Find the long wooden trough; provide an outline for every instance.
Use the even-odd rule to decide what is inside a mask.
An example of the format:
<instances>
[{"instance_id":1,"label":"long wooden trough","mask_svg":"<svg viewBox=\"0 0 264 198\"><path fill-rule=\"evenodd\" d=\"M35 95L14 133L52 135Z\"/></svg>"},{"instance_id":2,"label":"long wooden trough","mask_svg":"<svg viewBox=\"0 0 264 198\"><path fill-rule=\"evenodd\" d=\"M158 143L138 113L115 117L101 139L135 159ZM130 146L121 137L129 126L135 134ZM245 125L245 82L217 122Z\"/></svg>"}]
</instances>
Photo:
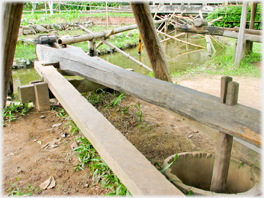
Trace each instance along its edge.
<instances>
[{"instance_id":1,"label":"long wooden trough","mask_svg":"<svg viewBox=\"0 0 264 198\"><path fill-rule=\"evenodd\" d=\"M128 189L133 196L167 196L165 195L175 196L184 195L172 184L134 147L110 122L87 101L53 66L43 66L42 64L48 62L42 62L40 61L35 63L34 67L40 75L44 81L48 83L49 88L65 109L85 136L92 144L104 160Z\"/></svg>"},{"instance_id":2,"label":"long wooden trough","mask_svg":"<svg viewBox=\"0 0 264 198\"><path fill-rule=\"evenodd\" d=\"M220 131L245 141L259 147L261 146L261 115L260 111L243 105L238 104L233 106L225 105L220 102L220 98L204 93L197 91L178 85L153 78L140 74L128 71L107 62L97 57L88 57L81 48L74 47L57 49L42 45L37 45L36 50L39 60L45 60L51 62L59 62L59 69L63 74L70 75L77 75L82 76L89 80L136 97L145 101L167 109Z\"/></svg>"}]
</instances>

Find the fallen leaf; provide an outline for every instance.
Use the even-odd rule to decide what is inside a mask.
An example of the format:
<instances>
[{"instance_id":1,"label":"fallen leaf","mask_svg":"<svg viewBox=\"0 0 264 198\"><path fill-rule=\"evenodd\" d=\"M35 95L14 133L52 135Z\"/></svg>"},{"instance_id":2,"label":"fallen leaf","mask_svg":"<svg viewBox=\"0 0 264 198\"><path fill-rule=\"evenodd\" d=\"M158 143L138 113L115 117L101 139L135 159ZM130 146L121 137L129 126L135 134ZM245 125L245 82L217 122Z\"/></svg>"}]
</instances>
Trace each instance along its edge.
<instances>
[{"instance_id":1,"label":"fallen leaf","mask_svg":"<svg viewBox=\"0 0 264 198\"><path fill-rule=\"evenodd\" d=\"M55 180L53 176L51 176L51 181L48 187L46 188L49 189L54 188L56 184Z\"/></svg>"},{"instance_id":2,"label":"fallen leaf","mask_svg":"<svg viewBox=\"0 0 264 198\"><path fill-rule=\"evenodd\" d=\"M47 189L48 185L49 186L51 182L51 176L50 178L41 184L40 187L41 188L44 190Z\"/></svg>"},{"instance_id":3,"label":"fallen leaf","mask_svg":"<svg viewBox=\"0 0 264 198\"><path fill-rule=\"evenodd\" d=\"M38 142L41 146L42 142L41 141L37 141L37 144Z\"/></svg>"},{"instance_id":4,"label":"fallen leaf","mask_svg":"<svg viewBox=\"0 0 264 198\"><path fill-rule=\"evenodd\" d=\"M53 176L50 176L52 177L48 177L50 178L44 182L40 185L40 188L44 189L42 190L54 188L56 184L55 180Z\"/></svg>"},{"instance_id":5,"label":"fallen leaf","mask_svg":"<svg viewBox=\"0 0 264 198\"><path fill-rule=\"evenodd\" d=\"M53 128L58 127L62 125L62 123L57 123L52 125Z\"/></svg>"}]
</instances>

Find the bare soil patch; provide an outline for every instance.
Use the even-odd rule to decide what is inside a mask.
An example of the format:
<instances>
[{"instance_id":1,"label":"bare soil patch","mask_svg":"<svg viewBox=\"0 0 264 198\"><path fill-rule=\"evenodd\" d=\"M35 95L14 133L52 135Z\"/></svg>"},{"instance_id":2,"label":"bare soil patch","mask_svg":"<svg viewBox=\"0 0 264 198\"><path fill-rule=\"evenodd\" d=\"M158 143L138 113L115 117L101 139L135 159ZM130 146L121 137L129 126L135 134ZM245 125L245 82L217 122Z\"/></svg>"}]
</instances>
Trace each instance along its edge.
<instances>
[{"instance_id":1,"label":"bare soil patch","mask_svg":"<svg viewBox=\"0 0 264 198\"><path fill-rule=\"evenodd\" d=\"M10 123L6 122L2 135L3 139L3 147L2 155L3 159L2 172L2 181L3 195L9 195L11 185L17 185L21 190L26 188L29 184L35 188L34 195L46 196L63 195L84 195L88 196L97 195L104 195L109 193L110 189L103 189L100 183L94 182L88 168L82 171L73 172L74 166L78 161L76 155L72 150L72 146L76 138L81 136L81 133L73 135L69 132L69 127L65 119L57 116L54 111L41 112L37 112L33 109L25 116L21 116L16 120ZM106 104L99 105L95 105L102 114L157 168L163 163L164 159L176 153L192 151L201 151L214 152L216 145L216 141L194 127L189 125L158 107L131 96L126 95L117 106L106 108L102 107ZM234 81L240 82L239 103L258 109L261 109L261 79L240 77L233 77ZM221 76L205 75L195 75L182 77L174 80L179 84L185 86L214 95L219 96L220 90L220 80ZM52 175L57 183L53 189L41 190L39 186ZM140 108L142 112L142 121L140 121L135 107L130 105L137 105L140 101ZM123 114L122 110L129 106L131 107Z\"/></svg>"}]
</instances>

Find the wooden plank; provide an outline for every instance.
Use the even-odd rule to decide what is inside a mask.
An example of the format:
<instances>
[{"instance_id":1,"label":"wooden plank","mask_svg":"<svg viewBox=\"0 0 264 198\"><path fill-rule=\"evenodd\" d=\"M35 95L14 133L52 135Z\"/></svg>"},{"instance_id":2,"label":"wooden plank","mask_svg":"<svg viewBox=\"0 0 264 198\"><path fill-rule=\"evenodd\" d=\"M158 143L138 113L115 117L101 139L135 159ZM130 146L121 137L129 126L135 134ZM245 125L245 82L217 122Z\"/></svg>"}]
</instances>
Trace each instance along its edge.
<instances>
[{"instance_id":1,"label":"wooden plank","mask_svg":"<svg viewBox=\"0 0 264 198\"><path fill-rule=\"evenodd\" d=\"M147 2L131 2L130 4L139 30L145 47L154 73L155 78L170 82L172 82L169 72L169 70L166 61L164 52L155 28L149 6ZM167 18L166 21L168 20Z\"/></svg>"},{"instance_id":2,"label":"wooden plank","mask_svg":"<svg viewBox=\"0 0 264 198\"><path fill-rule=\"evenodd\" d=\"M3 17L3 27L2 34L3 36L2 41L3 60L2 64L3 78L4 78L3 85L2 89L1 108L5 107L6 102L6 98L8 93L9 82L11 78L12 74L12 69L14 57L16 46L18 35L20 23L21 18L23 9L23 3L21 2L4 2L2 6L3 6L4 10Z\"/></svg>"},{"instance_id":3,"label":"wooden plank","mask_svg":"<svg viewBox=\"0 0 264 198\"><path fill-rule=\"evenodd\" d=\"M135 148L115 127L82 96L62 75L58 73L54 67L50 66L42 66L40 62L35 62L35 68L42 77L44 81L48 83L49 88L72 118L76 124L102 157L108 165L128 189L133 196L168 195L184 195L174 186Z\"/></svg>"},{"instance_id":4,"label":"wooden plank","mask_svg":"<svg viewBox=\"0 0 264 198\"><path fill-rule=\"evenodd\" d=\"M65 74L82 76L87 79L119 91L121 91L150 103L166 108L191 119L241 139L260 147L261 141L260 126L261 120L260 111L243 105L238 104L234 106L225 105L220 102L220 98L175 84L163 81L143 75L138 73L127 71L103 60L98 57L94 57L84 56L85 52L81 48L73 47L69 48L57 49L42 45L36 45L36 51L41 60L46 60L51 62L55 62L59 61L60 65L60 71Z\"/></svg>"},{"instance_id":5,"label":"wooden plank","mask_svg":"<svg viewBox=\"0 0 264 198\"><path fill-rule=\"evenodd\" d=\"M246 24L247 14L248 6L248 2L246 1L244 2L243 3L241 17L240 22L240 26L238 36L236 52L235 57L235 67L239 67L242 57L243 59L244 49L245 51L244 41Z\"/></svg>"}]
</instances>

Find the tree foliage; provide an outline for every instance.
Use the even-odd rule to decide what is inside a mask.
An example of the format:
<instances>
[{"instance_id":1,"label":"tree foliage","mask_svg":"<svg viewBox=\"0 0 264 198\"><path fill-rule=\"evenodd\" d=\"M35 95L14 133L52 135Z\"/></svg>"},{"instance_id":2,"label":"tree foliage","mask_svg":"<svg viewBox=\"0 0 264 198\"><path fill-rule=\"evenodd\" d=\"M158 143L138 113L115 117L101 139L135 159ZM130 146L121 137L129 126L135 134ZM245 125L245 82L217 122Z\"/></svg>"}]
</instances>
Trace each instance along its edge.
<instances>
[{"instance_id":1,"label":"tree foliage","mask_svg":"<svg viewBox=\"0 0 264 198\"><path fill-rule=\"evenodd\" d=\"M233 5L229 5L231 6L220 7L214 11L208 14L207 21L210 21L217 18L221 16L223 17L222 19L213 23L214 26L221 27L229 27L229 28L237 26L238 28L240 25L240 21L242 10L242 6ZM255 29L261 29L261 23L260 23L262 20L261 13L262 15L262 4L259 3L257 7L257 9L255 21ZM250 21L251 11L251 5L249 5L248 8L247 21ZM249 25L249 23L246 24Z\"/></svg>"}]
</instances>

